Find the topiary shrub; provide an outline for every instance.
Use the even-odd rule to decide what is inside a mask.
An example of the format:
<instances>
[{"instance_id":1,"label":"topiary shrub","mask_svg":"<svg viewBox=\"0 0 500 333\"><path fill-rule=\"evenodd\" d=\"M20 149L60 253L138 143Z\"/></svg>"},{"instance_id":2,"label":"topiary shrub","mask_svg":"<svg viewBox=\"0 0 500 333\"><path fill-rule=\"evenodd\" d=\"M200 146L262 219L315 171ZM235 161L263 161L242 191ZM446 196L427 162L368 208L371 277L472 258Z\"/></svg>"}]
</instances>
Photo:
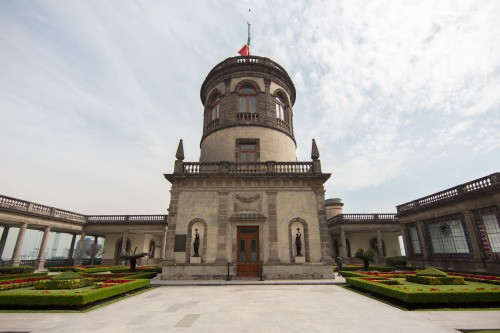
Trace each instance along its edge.
<instances>
[{"instance_id":1,"label":"topiary shrub","mask_svg":"<svg viewBox=\"0 0 500 333\"><path fill-rule=\"evenodd\" d=\"M415 274L418 276L427 276L442 277L446 277L447 275L448 274L432 267L430 267L426 269L418 272Z\"/></svg>"}]
</instances>

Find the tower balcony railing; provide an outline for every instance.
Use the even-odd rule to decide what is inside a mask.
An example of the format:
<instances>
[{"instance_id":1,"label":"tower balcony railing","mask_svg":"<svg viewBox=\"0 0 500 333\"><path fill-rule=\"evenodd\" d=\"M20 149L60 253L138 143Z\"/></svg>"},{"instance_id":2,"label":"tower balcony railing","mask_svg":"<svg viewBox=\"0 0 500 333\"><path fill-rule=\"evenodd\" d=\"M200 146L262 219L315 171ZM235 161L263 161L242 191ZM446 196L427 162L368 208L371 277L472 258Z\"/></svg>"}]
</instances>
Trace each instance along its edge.
<instances>
[{"instance_id":1,"label":"tower balcony railing","mask_svg":"<svg viewBox=\"0 0 500 333\"><path fill-rule=\"evenodd\" d=\"M397 206L397 210L398 214L403 213L412 212L410 211L421 209L433 204L438 204L450 200L463 198L471 194L476 193L500 184L500 173L495 173L488 176L477 179L472 181L422 198Z\"/></svg>"},{"instance_id":2,"label":"tower balcony railing","mask_svg":"<svg viewBox=\"0 0 500 333\"><path fill-rule=\"evenodd\" d=\"M268 173L291 174L305 174L314 172L314 162L275 162L269 161L267 162L248 162L250 163L240 162L182 162L182 169L175 173L192 174L216 174L220 173L241 174L261 174Z\"/></svg>"},{"instance_id":3,"label":"tower balcony railing","mask_svg":"<svg viewBox=\"0 0 500 333\"><path fill-rule=\"evenodd\" d=\"M252 120L257 121L258 119L258 114L256 113L244 112L237 113L237 119Z\"/></svg>"},{"instance_id":4,"label":"tower balcony railing","mask_svg":"<svg viewBox=\"0 0 500 333\"><path fill-rule=\"evenodd\" d=\"M399 221L396 214L390 213L384 213L382 214L339 214L335 216L328 219L328 226L332 226L340 224L391 224L393 223L398 225Z\"/></svg>"}]
</instances>

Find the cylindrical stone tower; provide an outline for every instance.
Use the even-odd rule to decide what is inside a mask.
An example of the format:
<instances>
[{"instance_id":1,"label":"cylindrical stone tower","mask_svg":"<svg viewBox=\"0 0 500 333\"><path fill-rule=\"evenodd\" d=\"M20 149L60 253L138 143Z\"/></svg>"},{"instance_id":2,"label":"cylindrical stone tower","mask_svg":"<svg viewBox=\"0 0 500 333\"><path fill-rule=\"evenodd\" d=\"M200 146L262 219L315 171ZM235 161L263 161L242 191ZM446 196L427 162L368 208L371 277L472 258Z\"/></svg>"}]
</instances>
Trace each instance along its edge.
<instances>
[{"instance_id":1,"label":"cylindrical stone tower","mask_svg":"<svg viewBox=\"0 0 500 333\"><path fill-rule=\"evenodd\" d=\"M279 64L265 57L251 56L228 58L215 66L207 76L201 87L200 95L204 108L204 117L203 134L200 145L201 149L200 162L264 162L268 161L285 162L296 162L296 144L293 132L293 106L296 95L294 84L288 74Z\"/></svg>"}]
</instances>

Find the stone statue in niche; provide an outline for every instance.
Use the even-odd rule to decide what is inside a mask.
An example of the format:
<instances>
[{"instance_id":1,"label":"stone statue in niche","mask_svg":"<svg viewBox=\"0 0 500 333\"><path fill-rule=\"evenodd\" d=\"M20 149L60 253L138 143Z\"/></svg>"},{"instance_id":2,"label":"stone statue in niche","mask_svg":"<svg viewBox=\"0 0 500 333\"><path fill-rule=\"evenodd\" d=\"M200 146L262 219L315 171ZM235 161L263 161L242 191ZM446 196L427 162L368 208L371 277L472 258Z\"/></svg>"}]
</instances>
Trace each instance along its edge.
<instances>
[{"instance_id":1,"label":"stone statue in niche","mask_svg":"<svg viewBox=\"0 0 500 333\"><path fill-rule=\"evenodd\" d=\"M301 237L300 228L297 228L297 231L295 243L297 252L297 255L295 256L302 256L301 253Z\"/></svg>"},{"instance_id":2,"label":"stone statue in niche","mask_svg":"<svg viewBox=\"0 0 500 333\"><path fill-rule=\"evenodd\" d=\"M195 229L195 239L193 244L194 248L194 253L193 257L200 257L199 253L200 237L198 231L198 229Z\"/></svg>"}]
</instances>

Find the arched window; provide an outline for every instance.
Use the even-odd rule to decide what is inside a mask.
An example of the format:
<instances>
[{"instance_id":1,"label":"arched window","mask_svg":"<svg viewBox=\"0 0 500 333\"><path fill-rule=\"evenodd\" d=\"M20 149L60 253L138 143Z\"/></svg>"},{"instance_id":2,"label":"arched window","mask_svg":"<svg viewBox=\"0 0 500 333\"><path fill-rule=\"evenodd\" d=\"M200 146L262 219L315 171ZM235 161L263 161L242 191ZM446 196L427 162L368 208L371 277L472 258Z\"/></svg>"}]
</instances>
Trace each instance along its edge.
<instances>
[{"instance_id":1,"label":"arched window","mask_svg":"<svg viewBox=\"0 0 500 333\"><path fill-rule=\"evenodd\" d=\"M285 121L286 119L286 105L283 98L281 96L277 95L276 98L276 117L281 120Z\"/></svg>"},{"instance_id":2,"label":"arched window","mask_svg":"<svg viewBox=\"0 0 500 333\"><path fill-rule=\"evenodd\" d=\"M148 257L150 258L154 258L155 252L155 241L153 240L151 240L149 246L148 253Z\"/></svg>"},{"instance_id":3,"label":"arched window","mask_svg":"<svg viewBox=\"0 0 500 333\"><path fill-rule=\"evenodd\" d=\"M219 118L220 100L219 95L216 95L212 100L210 104L210 121L213 121Z\"/></svg>"},{"instance_id":4,"label":"arched window","mask_svg":"<svg viewBox=\"0 0 500 333\"><path fill-rule=\"evenodd\" d=\"M238 95L238 106L239 104L238 112L241 113L256 113L257 111L257 91L252 87L248 86L244 86L239 90Z\"/></svg>"}]
</instances>

